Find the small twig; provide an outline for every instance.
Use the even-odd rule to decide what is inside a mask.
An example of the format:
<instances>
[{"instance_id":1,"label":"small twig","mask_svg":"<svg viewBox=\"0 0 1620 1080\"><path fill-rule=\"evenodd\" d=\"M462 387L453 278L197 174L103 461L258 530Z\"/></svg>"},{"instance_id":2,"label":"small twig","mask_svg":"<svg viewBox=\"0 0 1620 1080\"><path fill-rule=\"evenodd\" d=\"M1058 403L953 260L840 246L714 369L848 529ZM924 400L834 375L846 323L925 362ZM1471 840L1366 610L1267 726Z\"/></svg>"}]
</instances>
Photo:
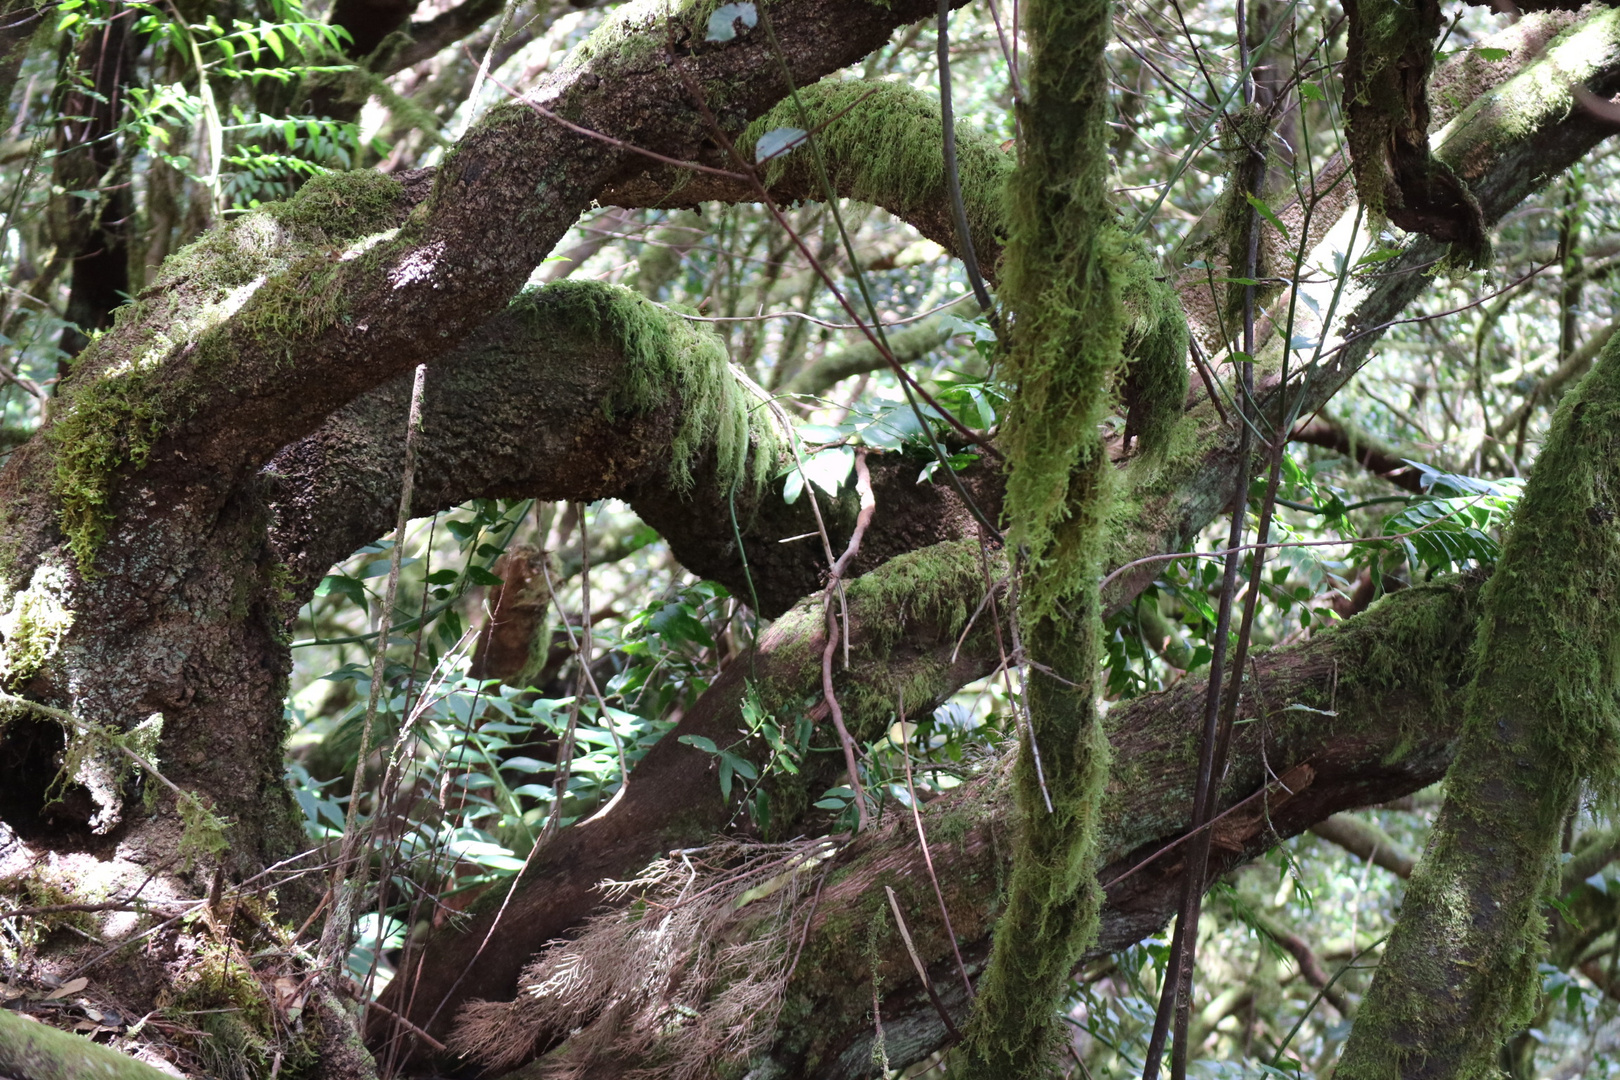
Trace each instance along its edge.
<instances>
[{"instance_id":1,"label":"small twig","mask_svg":"<svg viewBox=\"0 0 1620 1080\"><path fill-rule=\"evenodd\" d=\"M827 329L842 330L863 330L861 323L838 323L825 320L797 311L783 311L746 316L711 317L694 315L655 301L651 301L654 305L669 311L687 321L707 323L733 323L765 321L780 318L790 318L799 319ZM914 315L881 323L884 328L906 325L917 322L962 303L968 296L959 296Z\"/></svg>"},{"instance_id":2,"label":"small twig","mask_svg":"<svg viewBox=\"0 0 1620 1080\"><path fill-rule=\"evenodd\" d=\"M869 826L865 798L859 779L858 762L854 741L847 728L833 685L832 661L842 637L846 650L846 668L848 663L848 618L846 610L844 634L840 635L833 602L834 591L840 586L844 572L858 553L863 537L875 511L875 501L864 451L857 452L855 467L861 504L855 527L844 553L833 563L824 596L824 609L827 626L827 639L822 658L822 675L824 699L841 743L856 802L859 828L863 831ZM812 506L816 496L811 492Z\"/></svg>"},{"instance_id":3,"label":"small twig","mask_svg":"<svg viewBox=\"0 0 1620 1080\"><path fill-rule=\"evenodd\" d=\"M372 734L386 672L387 631L392 623L413 492L415 461L421 426L427 364L419 364L415 370L405 435L400 496L384 598L378 617L378 639L343 835L331 886L334 899L321 939L318 965L339 971L346 955L350 917L355 899L363 887L367 867L358 858L358 810ZM351 863L359 863L352 886L345 886Z\"/></svg>"},{"instance_id":4,"label":"small twig","mask_svg":"<svg viewBox=\"0 0 1620 1080\"><path fill-rule=\"evenodd\" d=\"M903 689L897 699L897 715L901 730L901 742L907 787L914 823L930 880L938 902L946 935L951 944L957 967L969 1000L973 1000L975 992L964 963L949 915L943 892L936 873L920 813L909 752L909 736L905 728L905 715Z\"/></svg>"},{"instance_id":5,"label":"small twig","mask_svg":"<svg viewBox=\"0 0 1620 1080\"><path fill-rule=\"evenodd\" d=\"M959 1040L960 1036L948 1012L929 978L925 967L916 949L904 919L895 893L892 887L886 885L885 889L891 908L896 919L899 932L919 978L927 993L929 998L943 1022L952 1039Z\"/></svg>"},{"instance_id":6,"label":"small twig","mask_svg":"<svg viewBox=\"0 0 1620 1080\"><path fill-rule=\"evenodd\" d=\"M993 328L1000 332L1000 319L995 310L977 261L962 193L957 160L952 97L948 34L951 0L939 0L937 15L937 55L939 74L943 153L946 183L962 261L975 297L982 311L987 314Z\"/></svg>"},{"instance_id":7,"label":"small twig","mask_svg":"<svg viewBox=\"0 0 1620 1080\"><path fill-rule=\"evenodd\" d=\"M1202 832L1212 829L1220 821L1246 807L1256 800L1273 793L1278 789L1289 790L1281 778L1269 782L1250 795L1196 828L1190 830L1152 853L1122 873L1102 885L1103 890L1109 889L1129 878L1188 840Z\"/></svg>"},{"instance_id":8,"label":"small twig","mask_svg":"<svg viewBox=\"0 0 1620 1080\"><path fill-rule=\"evenodd\" d=\"M369 1008L378 1010L386 1015L394 1022L405 1028L429 1045L436 1053L449 1053L449 1048L426 1031L412 1022L406 1017L374 1000L368 1003Z\"/></svg>"}]
</instances>

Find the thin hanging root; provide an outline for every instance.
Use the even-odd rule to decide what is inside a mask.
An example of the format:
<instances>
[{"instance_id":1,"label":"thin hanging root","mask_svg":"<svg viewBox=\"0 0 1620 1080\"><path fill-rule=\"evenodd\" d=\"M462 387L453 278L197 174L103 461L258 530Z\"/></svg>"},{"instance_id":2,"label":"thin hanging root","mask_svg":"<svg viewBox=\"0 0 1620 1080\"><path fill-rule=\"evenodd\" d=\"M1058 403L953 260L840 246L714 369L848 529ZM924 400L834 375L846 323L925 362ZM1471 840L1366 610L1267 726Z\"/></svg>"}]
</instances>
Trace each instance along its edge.
<instances>
[{"instance_id":1,"label":"thin hanging root","mask_svg":"<svg viewBox=\"0 0 1620 1080\"><path fill-rule=\"evenodd\" d=\"M864 793L859 778L858 757L854 741L845 724L842 710L835 693L832 675L833 658L842 639L846 648L846 667L848 662L847 650L848 640L846 615L845 633L841 635L833 603L833 592L841 586L843 574L858 553L861 542L875 511L875 499L865 458L865 450L857 452L855 467L860 504L856 525L845 551L833 564L825 592L824 608L827 626L827 639L822 658L822 678L824 699L841 743L857 809L859 829L863 831L868 827L868 815Z\"/></svg>"}]
</instances>

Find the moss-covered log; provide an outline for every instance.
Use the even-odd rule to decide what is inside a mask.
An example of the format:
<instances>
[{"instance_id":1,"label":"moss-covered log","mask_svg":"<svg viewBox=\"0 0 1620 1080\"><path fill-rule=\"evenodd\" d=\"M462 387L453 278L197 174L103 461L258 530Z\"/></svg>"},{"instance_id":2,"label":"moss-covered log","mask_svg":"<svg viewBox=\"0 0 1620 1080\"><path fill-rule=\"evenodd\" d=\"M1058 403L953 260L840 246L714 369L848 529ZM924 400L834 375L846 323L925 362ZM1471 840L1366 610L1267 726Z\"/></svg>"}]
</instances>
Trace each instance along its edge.
<instances>
[{"instance_id":1,"label":"moss-covered log","mask_svg":"<svg viewBox=\"0 0 1620 1080\"><path fill-rule=\"evenodd\" d=\"M1620 670L1620 530L1620 343L1612 343L1557 412L1505 542L1500 562L1484 593L1476 673L1467 693L1464 733L1429 847L1413 875L1396 928L1336 1075L1351 1080L1403 1077L1474 1077L1494 1074L1497 1046L1509 1031L1529 1023L1541 989L1537 972L1547 928L1540 909L1556 878L1562 832L1583 779L1601 793L1613 791L1620 745Z\"/></svg>"},{"instance_id":2,"label":"moss-covered log","mask_svg":"<svg viewBox=\"0 0 1620 1080\"><path fill-rule=\"evenodd\" d=\"M0 1009L0 1073L12 1080L151 1080L165 1080L169 1074L78 1035L27 1019L8 1010Z\"/></svg>"}]
</instances>

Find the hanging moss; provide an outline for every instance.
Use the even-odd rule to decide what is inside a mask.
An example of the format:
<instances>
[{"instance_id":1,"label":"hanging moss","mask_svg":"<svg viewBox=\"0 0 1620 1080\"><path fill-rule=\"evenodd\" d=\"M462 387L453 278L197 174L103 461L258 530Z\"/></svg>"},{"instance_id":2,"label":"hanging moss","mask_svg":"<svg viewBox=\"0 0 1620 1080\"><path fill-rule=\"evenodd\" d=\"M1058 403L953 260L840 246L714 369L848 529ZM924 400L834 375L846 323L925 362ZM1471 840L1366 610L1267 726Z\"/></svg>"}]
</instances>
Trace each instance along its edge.
<instances>
[{"instance_id":1,"label":"hanging moss","mask_svg":"<svg viewBox=\"0 0 1620 1080\"><path fill-rule=\"evenodd\" d=\"M1140 239L1125 242L1128 257L1122 264L1122 299L1128 321L1123 347L1127 362L1122 396L1127 409L1126 440L1135 439L1138 458L1153 465L1162 460L1169 451L1173 433L1182 420L1189 386L1188 354L1189 336L1186 316L1175 288L1156 273L1157 263Z\"/></svg>"},{"instance_id":2,"label":"hanging moss","mask_svg":"<svg viewBox=\"0 0 1620 1080\"><path fill-rule=\"evenodd\" d=\"M1121 366L1125 323L1120 291L1129 256L1107 203L1107 87L1103 56L1111 24L1108 0L1034 0L1025 9L1032 58L1022 119L1022 163L1009 184L1008 242L1001 297L1012 316L1011 346L1002 367L1013 394L1001 441L1010 466L1005 496L1011 539L1023 549L1025 564L1019 613L1034 669L1027 688L1033 739L1039 744L1045 779L1044 793L1027 738L1014 777L1020 824L1004 914L998 922L975 1010L954 1070L957 1076L1014 1080L1047 1074L1061 1034L1056 1016L1073 964L1096 935L1100 894L1095 877L1100 799L1106 777L1107 749L1094 702L1100 631L1099 577L1104 534L1116 483L1099 434Z\"/></svg>"},{"instance_id":3,"label":"hanging moss","mask_svg":"<svg viewBox=\"0 0 1620 1080\"><path fill-rule=\"evenodd\" d=\"M814 136L832 184L845 197L881 205L900 216L944 206L948 202L942 151L943 126L937 97L900 83L830 78L800 90L799 99L815 124L826 123ZM965 207L976 245L985 251L1001 230L1005 186L1014 161L987 133L969 126L957 124L958 162ZM766 163L767 182L777 184L787 177L819 198L810 154L795 149ZM738 143L739 152L752 159L759 137L774 129L804 125L798 108L790 98L751 124Z\"/></svg>"},{"instance_id":4,"label":"hanging moss","mask_svg":"<svg viewBox=\"0 0 1620 1080\"><path fill-rule=\"evenodd\" d=\"M1533 1018L1540 987L1537 965L1545 945L1544 905L1556 882L1563 827L1584 781L1603 798L1615 797L1620 769L1620 405L1620 341L1611 341L1584 382L1560 405L1507 537L1499 564L1482 592L1479 634L1458 754L1447 778L1447 796L1426 853L1408 887L1402 913L1335 1077L1356 1080L1411 1075L1419 1061L1426 1076L1494 1077L1501 1038Z\"/></svg>"},{"instance_id":5,"label":"hanging moss","mask_svg":"<svg viewBox=\"0 0 1620 1080\"><path fill-rule=\"evenodd\" d=\"M728 490L734 480L747 479L758 491L773 474L780 451L779 435L770 414L739 380L731 368L722 339L671 310L655 305L628 288L597 282L567 279L521 296L513 305L542 317L546 326L560 326L589 334L624 351L625 373L602 407L609 417L645 412L670 402L672 393L679 393L683 416L671 449L670 476L679 489L690 488L692 463L712 442L718 460L717 483Z\"/></svg>"}]
</instances>

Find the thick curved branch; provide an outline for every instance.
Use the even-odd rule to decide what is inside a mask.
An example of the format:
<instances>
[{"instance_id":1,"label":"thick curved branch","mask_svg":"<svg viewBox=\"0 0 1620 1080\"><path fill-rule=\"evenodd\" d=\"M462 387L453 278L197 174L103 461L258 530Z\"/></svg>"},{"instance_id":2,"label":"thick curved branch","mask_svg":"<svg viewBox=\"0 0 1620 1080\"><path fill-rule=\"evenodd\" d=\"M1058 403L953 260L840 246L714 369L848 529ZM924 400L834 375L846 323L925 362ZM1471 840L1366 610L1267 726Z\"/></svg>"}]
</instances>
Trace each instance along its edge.
<instances>
[{"instance_id":1,"label":"thick curved branch","mask_svg":"<svg viewBox=\"0 0 1620 1080\"><path fill-rule=\"evenodd\" d=\"M422 517L477 497L530 497L577 502L619 497L662 534L685 567L720 582L769 616L777 616L820 587L826 569L819 544L804 538L818 528L807 497L784 504L776 471L775 416L729 371L718 341L708 331L625 290L587 282L551 286L519 301L428 374L412 514ZM271 542L292 572L295 598L302 599L332 564L391 528L409 383L404 376L337 413L314 434L286 448L260 478L276 516ZM948 485L915 483L924 459L893 453L870 455L878 511L851 572L857 576L905 552L978 533L970 513ZM674 342L712 343L708 370L668 379L658 405L633 409L612 406L628 385L653 377L637 366L618 327L579 314L598 301L612 305L645 334L662 327ZM693 448L689 486L677 482L673 449L693 414L719 416L724 396L741 397L756 426L749 454L771 456L763 465L772 478L761 487L742 476L733 491L723 465L736 449L712 438ZM854 526L859 499L849 484L836 500L817 494L833 545L841 550ZM999 476L986 466L963 473L964 484L986 514L999 514ZM735 543L742 535L747 574Z\"/></svg>"},{"instance_id":2,"label":"thick curved branch","mask_svg":"<svg viewBox=\"0 0 1620 1080\"><path fill-rule=\"evenodd\" d=\"M799 91L829 180L838 196L881 206L954 254L959 246L950 210L940 149L943 130L938 99L903 84L830 78ZM960 172L975 251L987 274L994 275L1004 238L1001 210L1001 192L1014 161L986 132L960 123L956 128ZM616 183L600 196L601 202L627 207L688 207L711 201L752 202L758 198L752 185L708 174L659 166ZM824 199L809 146L801 145L767 164L765 184L778 203ZM806 119L789 99L752 124L737 148L750 159L759 136L781 127L807 128ZM699 162L730 168L730 162L713 151Z\"/></svg>"},{"instance_id":3,"label":"thick curved branch","mask_svg":"<svg viewBox=\"0 0 1620 1080\"><path fill-rule=\"evenodd\" d=\"M495 917L487 908L468 927L448 930L432 939L384 995L384 1002L439 1037L447 1035L460 1004L471 997L505 997L514 993L519 969L547 942L566 933L602 902L597 887L603 879L629 879L654 857L674 848L693 846L740 822L748 795L740 791L730 804L720 797L713 757L681 740L695 735L766 765L770 748L739 734L749 728L740 709L750 690L764 709L789 723L819 691L826 623L820 595L795 606L764 634L755 649L733 661L670 735L659 741L633 772L623 795L608 812L560 833L532 865L488 948L479 949ZM881 737L893 718L894 688L902 685L918 711L932 710L963 685L993 669L998 656L990 614L981 608L986 586L976 540L941 544L902 556L845 586L851 626L851 663L835 680L849 730L862 743ZM809 821L826 825L810 804L838 780L842 757L812 751L802 762L800 774L774 776L769 785L773 835L793 836ZM373 1017L372 1044L410 1033L391 1031L386 1013ZM833 749L838 741L823 722L812 746ZM998 577L1006 572L999 558L990 563Z\"/></svg>"}]
</instances>

